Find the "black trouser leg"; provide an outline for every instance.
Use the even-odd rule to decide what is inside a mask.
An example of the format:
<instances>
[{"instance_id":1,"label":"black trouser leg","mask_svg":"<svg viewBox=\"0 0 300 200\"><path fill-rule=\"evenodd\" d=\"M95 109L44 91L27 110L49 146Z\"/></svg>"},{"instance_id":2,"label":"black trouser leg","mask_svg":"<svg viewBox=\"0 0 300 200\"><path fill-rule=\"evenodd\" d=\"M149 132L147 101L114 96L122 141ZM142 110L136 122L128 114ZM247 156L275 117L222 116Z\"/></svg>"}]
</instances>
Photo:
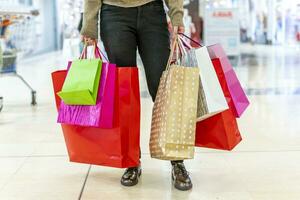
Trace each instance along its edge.
<instances>
[{"instance_id":1,"label":"black trouser leg","mask_svg":"<svg viewBox=\"0 0 300 200\"><path fill-rule=\"evenodd\" d=\"M136 66L137 36L136 25L136 21L137 13L135 8L124 8L103 4L101 11L101 18L100 27L101 37L110 62L115 64L119 67L132 67Z\"/></svg>"},{"instance_id":2,"label":"black trouser leg","mask_svg":"<svg viewBox=\"0 0 300 200\"><path fill-rule=\"evenodd\" d=\"M155 100L156 94L158 89L160 78L164 70L165 70L170 53L170 40L167 21L162 1L156 1L145 5L138 8L138 24L137 28L138 36L137 40L138 48L145 70L148 88L148 89L153 101Z\"/></svg>"}]
</instances>

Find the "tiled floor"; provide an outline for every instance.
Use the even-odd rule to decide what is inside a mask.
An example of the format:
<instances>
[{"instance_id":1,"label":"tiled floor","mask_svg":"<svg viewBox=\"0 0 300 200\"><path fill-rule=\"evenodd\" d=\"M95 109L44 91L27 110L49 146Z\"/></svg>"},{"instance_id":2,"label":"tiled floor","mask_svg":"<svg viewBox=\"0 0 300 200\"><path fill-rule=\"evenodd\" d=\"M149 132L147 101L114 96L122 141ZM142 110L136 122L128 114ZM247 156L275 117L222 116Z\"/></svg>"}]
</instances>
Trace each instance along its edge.
<instances>
[{"instance_id":1,"label":"tiled floor","mask_svg":"<svg viewBox=\"0 0 300 200\"><path fill-rule=\"evenodd\" d=\"M300 200L300 194L300 98L300 51L290 48L253 46L243 46L239 67L235 68L238 75L249 96L251 106L239 121L240 129L243 135L244 141L232 152L227 152L205 149L197 149L196 159L186 162L194 184L193 190L188 192L179 192L171 187L170 166L168 162L151 159L149 155L148 145L152 103L146 91L144 78L141 79L142 101L142 151L143 175L141 181L136 187L130 188L123 187L118 183L123 170L78 164L69 162L62 134L59 125L55 124L56 116L51 85L50 72L65 66L65 59L60 57L60 52L45 55L23 61L19 65L19 72L37 89L38 106L30 107L30 93L25 86L13 77L0 77L0 95L4 96L4 108L0 115L0 200L71 200L80 198L84 200L121 199L128 199L132 200L149 199L238 200Z\"/></svg>"}]
</instances>

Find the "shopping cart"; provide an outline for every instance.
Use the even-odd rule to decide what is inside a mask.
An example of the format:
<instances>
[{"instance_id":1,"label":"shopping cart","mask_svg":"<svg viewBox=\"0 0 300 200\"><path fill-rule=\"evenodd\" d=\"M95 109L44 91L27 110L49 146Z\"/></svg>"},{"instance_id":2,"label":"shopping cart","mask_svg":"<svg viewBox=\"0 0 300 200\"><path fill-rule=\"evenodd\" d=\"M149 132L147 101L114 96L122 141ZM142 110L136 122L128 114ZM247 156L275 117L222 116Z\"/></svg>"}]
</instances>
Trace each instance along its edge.
<instances>
[{"instance_id":1,"label":"shopping cart","mask_svg":"<svg viewBox=\"0 0 300 200\"><path fill-rule=\"evenodd\" d=\"M36 99L36 92L30 85L22 76L17 73L16 67L17 53L14 51L10 51L12 52L4 52L2 56L2 66L0 66L0 77L5 75L6 76L14 76L18 78L30 89L31 93L31 105L35 105L37 104ZM0 102L0 112L3 107L3 97L1 97Z\"/></svg>"},{"instance_id":2,"label":"shopping cart","mask_svg":"<svg viewBox=\"0 0 300 200\"><path fill-rule=\"evenodd\" d=\"M29 10L31 11L23 10L17 11L9 9L8 10L2 9L0 12L0 59L0 78L4 76L13 76L19 79L30 89L31 93L31 105L37 105L36 96L36 92L22 76L17 73L17 69L16 65L17 59L17 55L20 55L20 52L25 53L30 53L33 47L28 44L33 44L32 39L35 37L32 31L36 29L32 25L34 24L32 19L39 14L38 10ZM3 97L0 96L0 113L3 108ZM6 33L9 28L10 34L7 34L10 36L7 40ZM5 46L6 48L1 49L1 46ZM30 34L33 37L29 37Z\"/></svg>"}]
</instances>

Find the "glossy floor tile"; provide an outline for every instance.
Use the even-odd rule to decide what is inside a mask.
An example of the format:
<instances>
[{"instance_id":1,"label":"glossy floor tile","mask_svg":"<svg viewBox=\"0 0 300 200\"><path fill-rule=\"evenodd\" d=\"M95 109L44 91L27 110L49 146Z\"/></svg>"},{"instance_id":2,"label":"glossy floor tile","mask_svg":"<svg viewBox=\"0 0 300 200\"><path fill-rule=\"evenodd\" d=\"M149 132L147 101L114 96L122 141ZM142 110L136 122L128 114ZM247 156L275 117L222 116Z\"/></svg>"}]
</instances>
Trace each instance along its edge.
<instances>
[{"instance_id":1,"label":"glossy floor tile","mask_svg":"<svg viewBox=\"0 0 300 200\"><path fill-rule=\"evenodd\" d=\"M19 170L23 165L26 159L27 158L21 157L1 157L0 160L1 169L0 172L0 190L2 190L8 183L11 179Z\"/></svg>"},{"instance_id":2,"label":"glossy floor tile","mask_svg":"<svg viewBox=\"0 0 300 200\"><path fill-rule=\"evenodd\" d=\"M66 200L80 199L87 200L117 199L143 200L161 199L166 200L177 199L210 200L300 200L300 194L300 88L300 63L299 50L273 46L243 46L240 57L237 61L236 72L249 97L251 105L242 118L237 120L244 140L232 152L228 152L209 149L197 148L195 160L185 161L194 183L193 191L181 192L174 189L171 184L171 167L169 162L151 159L149 153L148 145L151 121L152 103L146 88L145 76L141 67L140 74L142 103L141 130L142 161L143 173L140 183L136 187L127 188L120 185L120 180L123 170L96 166L92 166L89 172L89 166L69 162L63 136L60 127L56 122L56 115L50 73L55 70L64 68L66 64L66 59L61 57L61 51L39 56L21 61L18 66L19 72L34 88L37 92L38 106L30 107L30 92L16 77L6 76L0 76L0 96L4 96L4 107L0 115L0 200L55 200L59 199Z\"/></svg>"},{"instance_id":3,"label":"glossy floor tile","mask_svg":"<svg viewBox=\"0 0 300 200\"><path fill-rule=\"evenodd\" d=\"M18 172L11 176L9 181L1 188L0 195L1 199L13 200L18 199L22 200L25 199L45 199L49 200L54 199L60 200L71 199L77 199L80 193L87 171L88 167L83 165L69 163L67 156L61 157L33 157L27 158Z\"/></svg>"}]
</instances>

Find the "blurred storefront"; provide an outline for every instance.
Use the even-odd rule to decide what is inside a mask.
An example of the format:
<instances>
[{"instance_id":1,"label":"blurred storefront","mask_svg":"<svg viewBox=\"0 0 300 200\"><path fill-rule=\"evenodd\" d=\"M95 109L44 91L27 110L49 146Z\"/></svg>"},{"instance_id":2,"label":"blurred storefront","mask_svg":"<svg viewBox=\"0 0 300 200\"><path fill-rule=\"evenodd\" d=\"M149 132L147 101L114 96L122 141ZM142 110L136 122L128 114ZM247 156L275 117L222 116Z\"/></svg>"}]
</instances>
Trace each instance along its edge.
<instances>
[{"instance_id":1,"label":"blurred storefront","mask_svg":"<svg viewBox=\"0 0 300 200\"><path fill-rule=\"evenodd\" d=\"M200 0L200 15L203 17L207 9L222 8L238 8L240 13L239 20L240 18L241 40L243 42L250 42L260 44L269 44L292 45L299 43L300 37L300 0L263 0L265 1L257 0Z\"/></svg>"}]
</instances>

